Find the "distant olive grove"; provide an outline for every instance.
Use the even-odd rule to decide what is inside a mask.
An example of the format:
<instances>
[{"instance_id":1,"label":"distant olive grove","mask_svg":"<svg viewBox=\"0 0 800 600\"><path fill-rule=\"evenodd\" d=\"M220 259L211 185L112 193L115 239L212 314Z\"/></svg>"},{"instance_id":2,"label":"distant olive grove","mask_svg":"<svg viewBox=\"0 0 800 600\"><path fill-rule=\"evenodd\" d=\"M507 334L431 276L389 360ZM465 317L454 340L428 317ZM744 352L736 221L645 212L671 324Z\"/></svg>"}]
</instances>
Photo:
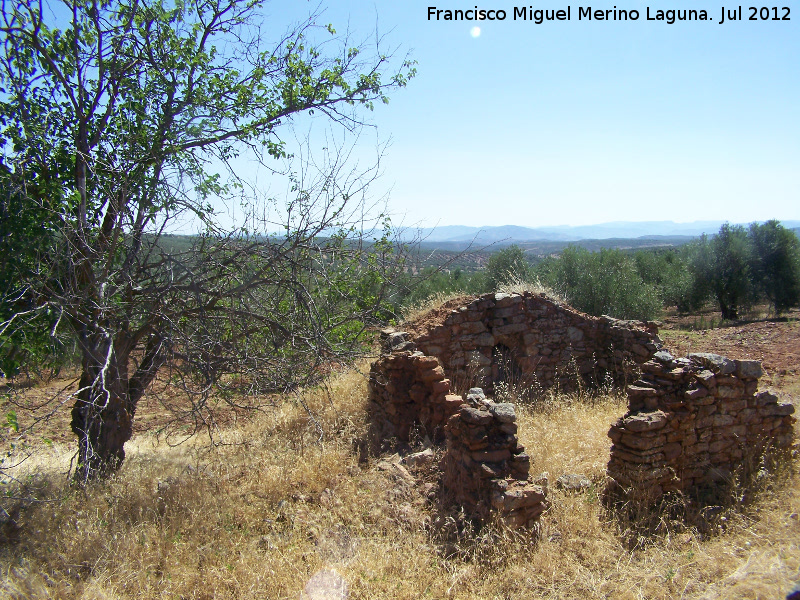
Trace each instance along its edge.
<instances>
[{"instance_id":1,"label":"distant olive grove","mask_svg":"<svg viewBox=\"0 0 800 600\"><path fill-rule=\"evenodd\" d=\"M629 251L608 248L593 252L577 246L569 246L561 254L529 260L521 248L513 245L493 254L483 270L470 274L458 269L449 272L432 268L414 276L406 275L393 300L399 305L415 305L436 294L473 293L489 292L518 284L527 284L547 288L576 308L593 315L609 314L619 318L650 319L658 317L666 307L675 307L680 314L694 312L712 303L720 312L722 319L735 319L758 303L768 303L772 312L777 315L800 304L800 243L795 233L774 220L762 224L754 223L747 226L724 224L714 236L704 236L681 247Z\"/></svg>"}]
</instances>

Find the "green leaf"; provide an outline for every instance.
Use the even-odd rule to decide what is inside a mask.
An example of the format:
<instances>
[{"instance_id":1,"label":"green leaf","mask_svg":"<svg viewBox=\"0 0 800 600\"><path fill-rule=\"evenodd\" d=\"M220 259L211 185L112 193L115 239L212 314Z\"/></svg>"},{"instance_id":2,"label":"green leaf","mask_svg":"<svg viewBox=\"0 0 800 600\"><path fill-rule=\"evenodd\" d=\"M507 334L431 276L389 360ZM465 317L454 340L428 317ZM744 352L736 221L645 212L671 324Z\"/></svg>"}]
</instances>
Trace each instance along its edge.
<instances>
[{"instance_id":1,"label":"green leaf","mask_svg":"<svg viewBox=\"0 0 800 600\"><path fill-rule=\"evenodd\" d=\"M6 426L15 432L19 432L19 427L16 413L13 411L9 411L6 416Z\"/></svg>"}]
</instances>

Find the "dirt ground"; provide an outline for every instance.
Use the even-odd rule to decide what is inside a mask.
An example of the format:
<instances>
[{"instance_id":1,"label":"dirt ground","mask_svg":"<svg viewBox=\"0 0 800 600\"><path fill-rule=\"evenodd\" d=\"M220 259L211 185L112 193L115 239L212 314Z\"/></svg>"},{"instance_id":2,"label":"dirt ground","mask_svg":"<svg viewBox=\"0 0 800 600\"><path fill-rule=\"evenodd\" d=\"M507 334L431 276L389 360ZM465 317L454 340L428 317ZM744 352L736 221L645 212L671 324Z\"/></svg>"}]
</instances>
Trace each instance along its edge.
<instances>
[{"instance_id":1,"label":"dirt ground","mask_svg":"<svg viewBox=\"0 0 800 600\"><path fill-rule=\"evenodd\" d=\"M800 396L800 311L794 310L779 319L763 319L746 322L737 322L716 327L696 329L692 328L698 321L698 317L666 317L659 334L669 350L678 357L693 352L711 352L735 359L750 359L761 360L765 374L761 381L763 387L769 386ZM700 323L709 322L701 316Z\"/></svg>"},{"instance_id":2,"label":"dirt ground","mask_svg":"<svg viewBox=\"0 0 800 600\"><path fill-rule=\"evenodd\" d=\"M76 440L71 428L71 412L78 388L79 374L76 370L62 373L49 381L33 381L26 380L0 384L0 451L5 450L12 442L21 448L29 444L72 443ZM146 432L156 434L175 421L169 405L174 409L185 408L185 403L178 398L171 404L171 393L166 389L162 380L154 383L155 388L144 396L139 403L133 425L134 437ZM247 417L250 411L231 407L222 401L213 406L213 426L222 429L232 426L239 420ZM14 432L6 426L7 415L12 412L16 415L19 433ZM170 431L174 434L177 430L171 426Z\"/></svg>"},{"instance_id":3,"label":"dirt ground","mask_svg":"<svg viewBox=\"0 0 800 600\"><path fill-rule=\"evenodd\" d=\"M415 311L413 315L409 315L400 327L404 331L411 333L413 336L417 336L434 328L443 324L446 319L454 309L464 306L473 300L475 297L467 296L458 296L446 300L446 301L440 304Z\"/></svg>"}]
</instances>

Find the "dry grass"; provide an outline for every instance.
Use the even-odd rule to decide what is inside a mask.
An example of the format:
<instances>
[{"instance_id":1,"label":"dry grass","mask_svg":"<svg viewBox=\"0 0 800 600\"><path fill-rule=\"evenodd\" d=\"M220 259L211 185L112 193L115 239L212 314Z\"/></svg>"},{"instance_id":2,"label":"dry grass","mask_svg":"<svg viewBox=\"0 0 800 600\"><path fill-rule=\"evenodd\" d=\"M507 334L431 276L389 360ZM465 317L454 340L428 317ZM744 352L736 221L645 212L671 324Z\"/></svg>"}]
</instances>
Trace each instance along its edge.
<instances>
[{"instance_id":1,"label":"dry grass","mask_svg":"<svg viewBox=\"0 0 800 600\"><path fill-rule=\"evenodd\" d=\"M401 315L402 323L406 323L415 321L422 317L426 316L434 310L440 308L451 301L463 299L465 304L471 301L473 297L465 294L463 291L454 291L452 292L438 292L417 303L402 307Z\"/></svg>"},{"instance_id":2,"label":"dry grass","mask_svg":"<svg viewBox=\"0 0 800 600\"><path fill-rule=\"evenodd\" d=\"M542 294L559 304L567 304L566 298L561 294L558 293L553 289L545 285L537 278L531 282L516 278L499 286L496 292L507 293L515 293L522 294L525 292L530 292L536 294Z\"/></svg>"},{"instance_id":3,"label":"dry grass","mask_svg":"<svg viewBox=\"0 0 800 600\"><path fill-rule=\"evenodd\" d=\"M615 396L588 399L553 397L536 407L519 406L520 437L534 459L533 472L549 471L553 506L543 517L539 538L488 528L455 536L418 486L405 484L376 467L376 460L360 463L354 448L365 431L365 378L352 372L335 379L328 394L310 394L307 399L324 436L302 408L289 403L225 434L225 445L209 449L199 440L173 449L148 437L134 446L119 476L83 491L65 486L57 447L29 473L46 501L21 511L16 541L0 548L3 576L0 595L11 598L153 599L158 598L324 598L318 588L341 577L350 598L778 598L788 590L800 567L800 478L794 466L784 482L774 482L751 505L727 512L721 529L712 535L667 523L662 532L631 545L628 525L606 512L598 498L609 453L608 426L625 408ZM584 473L596 484L588 493L568 494L555 488L554 481L562 473Z\"/></svg>"}]
</instances>

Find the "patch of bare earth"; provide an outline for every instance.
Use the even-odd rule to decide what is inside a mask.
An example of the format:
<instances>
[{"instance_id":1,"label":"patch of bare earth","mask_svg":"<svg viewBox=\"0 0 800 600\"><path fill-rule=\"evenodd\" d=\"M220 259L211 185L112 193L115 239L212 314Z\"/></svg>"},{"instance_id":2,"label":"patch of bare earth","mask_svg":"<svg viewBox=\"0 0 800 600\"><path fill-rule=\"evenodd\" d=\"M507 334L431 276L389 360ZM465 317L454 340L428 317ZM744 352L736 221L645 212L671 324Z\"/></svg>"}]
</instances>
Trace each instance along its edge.
<instances>
[{"instance_id":1,"label":"patch of bare earth","mask_svg":"<svg viewBox=\"0 0 800 600\"><path fill-rule=\"evenodd\" d=\"M711 352L735 359L753 359L762 361L765 374L761 386L767 385L795 394L800 393L800 311L794 310L781 319L768 319L730 324L721 327L698 329L684 329L692 324L691 317L665 319L660 335L669 349L679 357L692 352Z\"/></svg>"},{"instance_id":2,"label":"patch of bare earth","mask_svg":"<svg viewBox=\"0 0 800 600\"><path fill-rule=\"evenodd\" d=\"M466 305L475 298L472 296L459 296L447 300L434 306L426 306L410 313L402 324L402 329L410 333L416 337L429 331L433 328L444 324L445 319L453 310Z\"/></svg>"}]
</instances>

